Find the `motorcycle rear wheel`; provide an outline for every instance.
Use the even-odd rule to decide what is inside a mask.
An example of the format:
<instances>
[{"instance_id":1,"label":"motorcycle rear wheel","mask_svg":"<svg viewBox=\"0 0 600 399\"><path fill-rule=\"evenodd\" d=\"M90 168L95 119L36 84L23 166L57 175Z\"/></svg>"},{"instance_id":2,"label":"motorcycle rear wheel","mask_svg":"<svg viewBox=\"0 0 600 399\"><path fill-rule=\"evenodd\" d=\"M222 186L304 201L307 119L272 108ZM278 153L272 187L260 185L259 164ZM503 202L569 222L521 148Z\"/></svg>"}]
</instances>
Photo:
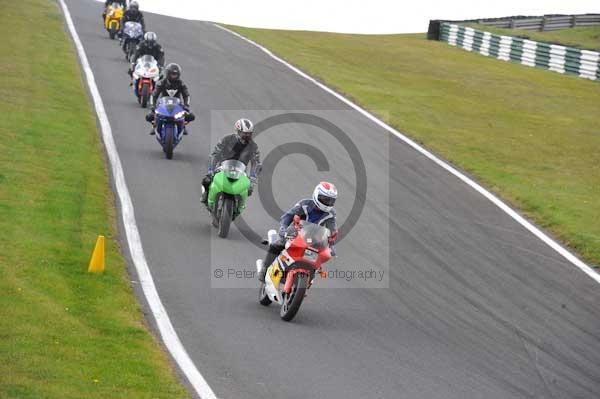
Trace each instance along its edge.
<instances>
[{"instance_id":1,"label":"motorcycle rear wheel","mask_svg":"<svg viewBox=\"0 0 600 399\"><path fill-rule=\"evenodd\" d=\"M283 303L280 309L280 316L283 321L291 321L297 313L301 305L305 295L307 284L307 275L299 273L294 276L294 280L290 294L284 294Z\"/></svg>"},{"instance_id":2,"label":"motorcycle rear wheel","mask_svg":"<svg viewBox=\"0 0 600 399\"><path fill-rule=\"evenodd\" d=\"M260 287L259 296L259 303L264 306L269 306L272 302L268 296L266 292L266 285L265 283L261 283Z\"/></svg>"}]
</instances>

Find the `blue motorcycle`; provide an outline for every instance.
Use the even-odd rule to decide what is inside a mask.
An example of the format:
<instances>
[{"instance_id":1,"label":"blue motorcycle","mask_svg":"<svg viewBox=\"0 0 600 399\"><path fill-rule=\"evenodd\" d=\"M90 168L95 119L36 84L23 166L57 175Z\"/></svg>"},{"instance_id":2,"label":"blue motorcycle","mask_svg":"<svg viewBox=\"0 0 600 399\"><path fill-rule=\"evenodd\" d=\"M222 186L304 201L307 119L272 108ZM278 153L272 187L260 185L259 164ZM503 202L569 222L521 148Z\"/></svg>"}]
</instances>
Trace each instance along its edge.
<instances>
[{"instance_id":1,"label":"blue motorcycle","mask_svg":"<svg viewBox=\"0 0 600 399\"><path fill-rule=\"evenodd\" d=\"M174 97L163 97L158 100L155 110L155 133L156 138L162 147L167 159L172 159L174 148L180 143L185 128L187 111L184 109L182 101L178 98Z\"/></svg>"}]
</instances>

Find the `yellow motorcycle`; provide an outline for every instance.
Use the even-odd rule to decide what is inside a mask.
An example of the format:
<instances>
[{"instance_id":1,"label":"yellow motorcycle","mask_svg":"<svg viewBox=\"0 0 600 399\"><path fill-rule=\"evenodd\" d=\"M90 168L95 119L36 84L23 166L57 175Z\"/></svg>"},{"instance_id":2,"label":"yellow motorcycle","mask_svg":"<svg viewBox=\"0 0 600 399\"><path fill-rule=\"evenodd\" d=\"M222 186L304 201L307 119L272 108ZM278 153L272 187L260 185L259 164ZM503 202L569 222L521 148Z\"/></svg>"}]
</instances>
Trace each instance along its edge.
<instances>
[{"instance_id":1,"label":"yellow motorcycle","mask_svg":"<svg viewBox=\"0 0 600 399\"><path fill-rule=\"evenodd\" d=\"M109 5L106 10L104 23L105 27L108 32L111 39L114 39L121 28L121 21L124 11L123 6L116 2Z\"/></svg>"}]
</instances>

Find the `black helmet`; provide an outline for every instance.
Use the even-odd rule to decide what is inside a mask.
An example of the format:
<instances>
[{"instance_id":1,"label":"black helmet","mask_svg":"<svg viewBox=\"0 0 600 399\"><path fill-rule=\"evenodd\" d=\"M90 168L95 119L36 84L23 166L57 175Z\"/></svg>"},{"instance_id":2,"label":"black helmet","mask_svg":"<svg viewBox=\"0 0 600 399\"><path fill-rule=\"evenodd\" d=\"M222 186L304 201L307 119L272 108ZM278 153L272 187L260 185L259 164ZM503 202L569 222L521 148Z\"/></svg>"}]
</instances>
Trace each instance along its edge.
<instances>
[{"instance_id":1,"label":"black helmet","mask_svg":"<svg viewBox=\"0 0 600 399\"><path fill-rule=\"evenodd\" d=\"M150 42L154 42L157 40L157 36L155 32L149 31L150 32L146 32L144 36L144 40Z\"/></svg>"},{"instance_id":2,"label":"black helmet","mask_svg":"<svg viewBox=\"0 0 600 399\"><path fill-rule=\"evenodd\" d=\"M254 129L252 122L248 119L243 118L236 121L234 125L237 134L240 140L243 144L247 144L252 137Z\"/></svg>"},{"instance_id":3,"label":"black helmet","mask_svg":"<svg viewBox=\"0 0 600 399\"><path fill-rule=\"evenodd\" d=\"M138 2L134 0L129 5L129 9L132 10L139 11L139 6Z\"/></svg>"},{"instance_id":4,"label":"black helmet","mask_svg":"<svg viewBox=\"0 0 600 399\"><path fill-rule=\"evenodd\" d=\"M181 68L178 64L174 63L170 63L165 68L167 80L170 82L173 82L179 80L181 75Z\"/></svg>"}]
</instances>

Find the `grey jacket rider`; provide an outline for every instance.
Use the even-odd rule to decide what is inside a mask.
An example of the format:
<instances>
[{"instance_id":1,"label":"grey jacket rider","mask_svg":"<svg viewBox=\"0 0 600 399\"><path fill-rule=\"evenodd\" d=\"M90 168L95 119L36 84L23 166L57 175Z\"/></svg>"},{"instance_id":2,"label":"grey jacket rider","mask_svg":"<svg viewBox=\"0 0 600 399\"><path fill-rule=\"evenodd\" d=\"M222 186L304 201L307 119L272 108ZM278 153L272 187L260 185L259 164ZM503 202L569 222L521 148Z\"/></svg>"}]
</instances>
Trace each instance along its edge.
<instances>
[{"instance_id":1,"label":"grey jacket rider","mask_svg":"<svg viewBox=\"0 0 600 399\"><path fill-rule=\"evenodd\" d=\"M217 166L223 161L233 159L238 160L246 164L250 178L256 178L261 171L260 155L258 150L258 146L253 140L249 140L246 144L243 144L236 133L223 137L219 143L215 147L210 157L208 169L210 175L212 174Z\"/></svg>"}]
</instances>

